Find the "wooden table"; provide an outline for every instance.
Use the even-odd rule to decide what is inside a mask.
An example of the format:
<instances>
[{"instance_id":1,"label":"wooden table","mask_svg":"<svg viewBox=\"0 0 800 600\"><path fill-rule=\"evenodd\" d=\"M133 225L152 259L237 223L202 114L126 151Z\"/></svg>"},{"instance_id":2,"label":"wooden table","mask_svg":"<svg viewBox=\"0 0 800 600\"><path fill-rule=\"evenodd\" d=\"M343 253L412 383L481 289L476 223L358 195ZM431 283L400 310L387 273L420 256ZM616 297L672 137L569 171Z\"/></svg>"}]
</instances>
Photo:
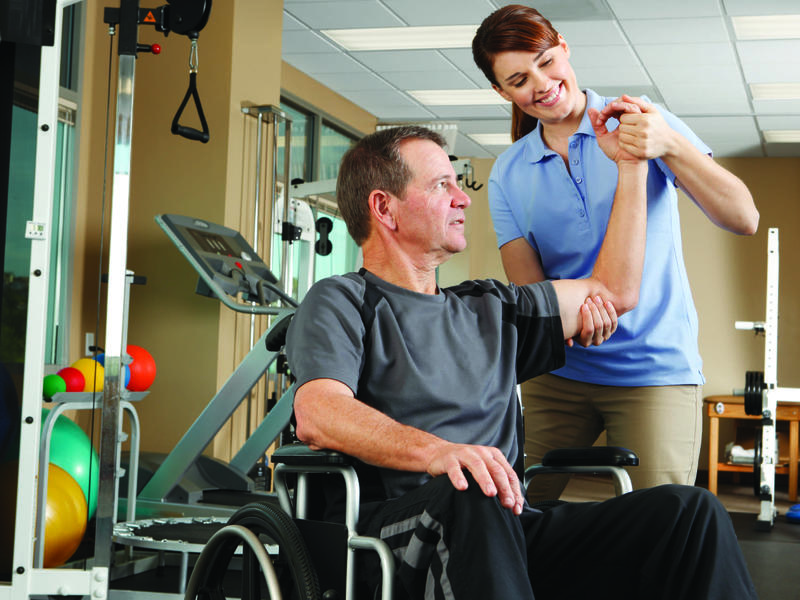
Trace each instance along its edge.
<instances>
[{"instance_id":1,"label":"wooden table","mask_svg":"<svg viewBox=\"0 0 800 600\"><path fill-rule=\"evenodd\" d=\"M750 465L736 465L719 461L719 419L761 420L760 416L746 415L744 408L744 398L740 396L710 396L705 398L706 410L710 422L709 435L709 490L716 495L718 471L747 472L752 472L754 468ZM797 502L798 492L798 434L800 430L800 403L783 403L779 402L777 408L777 422L784 421L789 421L789 461L788 466L776 466L775 474L789 474L789 485L788 494L791 502Z\"/></svg>"}]
</instances>

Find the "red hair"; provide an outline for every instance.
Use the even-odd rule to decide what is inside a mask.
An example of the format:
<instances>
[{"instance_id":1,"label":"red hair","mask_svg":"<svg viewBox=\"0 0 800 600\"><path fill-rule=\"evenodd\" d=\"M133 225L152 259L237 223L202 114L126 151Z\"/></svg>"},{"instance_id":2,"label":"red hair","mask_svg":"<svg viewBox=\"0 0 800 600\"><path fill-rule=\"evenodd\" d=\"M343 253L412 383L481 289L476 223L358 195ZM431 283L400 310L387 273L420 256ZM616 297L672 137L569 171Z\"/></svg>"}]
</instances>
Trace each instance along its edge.
<instances>
[{"instance_id":1,"label":"red hair","mask_svg":"<svg viewBox=\"0 0 800 600\"><path fill-rule=\"evenodd\" d=\"M508 51L520 51L540 53L559 44L558 33L549 21L535 9L520 5L507 5L494 12L483 21L476 33L472 43L473 58L476 64L493 85L500 87L493 70L494 59L498 54ZM524 112L515 105L512 105L512 141L517 140L536 128L537 120Z\"/></svg>"}]
</instances>

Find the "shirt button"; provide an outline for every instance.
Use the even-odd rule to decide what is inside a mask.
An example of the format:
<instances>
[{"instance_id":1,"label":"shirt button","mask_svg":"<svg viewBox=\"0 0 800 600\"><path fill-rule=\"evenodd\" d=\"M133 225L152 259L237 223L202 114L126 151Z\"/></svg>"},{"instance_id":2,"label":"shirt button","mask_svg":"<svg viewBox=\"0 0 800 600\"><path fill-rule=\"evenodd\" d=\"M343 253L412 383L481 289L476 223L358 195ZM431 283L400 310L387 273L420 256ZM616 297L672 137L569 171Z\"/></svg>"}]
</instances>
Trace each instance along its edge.
<instances>
[{"instance_id":1,"label":"shirt button","mask_svg":"<svg viewBox=\"0 0 800 600\"><path fill-rule=\"evenodd\" d=\"M576 183L581 184L583 181L583 179L579 177L576 179Z\"/></svg>"},{"instance_id":2,"label":"shirt button","mask_svg":"<svg viewBox=\"0 0 800 600\"><path fill-rule=\"evenodd\" d=\"M585 211L581 210L579 212L579 216L582 217L586 216L585 215Z\"/></svg>"},{"instance_id":3,"label":"shirt button","mask_svg":"<svg viewBox=\"0 0 800 600\"><path fill-rule=\"evenodd\" d=\"M573 148L574 148L578 145L577 144L576 142L572 142L571 144L570 142L570 147Z\"/></svg>"},{"instance_id":4,"label":"shirt button","mask_svg":"<svg viewBox=\"0 0 800 600\"><path fill-rule=\"evenodd\" d=\"M572 161L573 166L574 165L578 165L579 163L580 162L576 159Z\"/></svg>"}]
</instances>

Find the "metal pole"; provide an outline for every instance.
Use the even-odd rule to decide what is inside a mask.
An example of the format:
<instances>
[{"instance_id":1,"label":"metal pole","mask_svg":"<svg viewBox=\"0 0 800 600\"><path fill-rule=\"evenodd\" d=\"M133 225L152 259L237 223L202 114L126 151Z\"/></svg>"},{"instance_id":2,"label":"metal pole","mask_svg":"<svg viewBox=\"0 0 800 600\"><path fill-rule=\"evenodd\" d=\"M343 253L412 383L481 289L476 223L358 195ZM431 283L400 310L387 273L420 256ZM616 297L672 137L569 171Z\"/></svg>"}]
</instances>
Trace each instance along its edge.
<instances>
[{"instance_id":1,"label":"metal pole","mask_svg":"<svg viewBox=\"0 0 800 600\"><path fill-rule=\"evenodd\" d=\"M117 491L118 439L122 377L123 340L125 333L125 304L127 272L127 240L129 213L131 151L138 13L138 0L122 0L120 6L119 59L115 129L114 172L112 188L111 218L109 244L109 270L107 290L104 387L101 422L98 498L96 520L95 563L101 566L111 566L111 541L117 508Z\"/></svg>"}]
</instances>

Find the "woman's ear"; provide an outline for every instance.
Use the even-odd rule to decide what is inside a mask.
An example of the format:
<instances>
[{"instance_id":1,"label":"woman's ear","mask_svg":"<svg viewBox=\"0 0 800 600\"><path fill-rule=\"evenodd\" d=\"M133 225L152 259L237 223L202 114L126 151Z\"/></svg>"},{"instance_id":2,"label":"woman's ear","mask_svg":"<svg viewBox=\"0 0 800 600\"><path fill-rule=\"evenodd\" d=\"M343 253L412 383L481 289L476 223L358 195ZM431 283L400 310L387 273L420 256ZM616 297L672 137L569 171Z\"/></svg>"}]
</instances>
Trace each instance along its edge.
<instances>
[{"instance_id":1,"label":"woman's ear","mask_svg":"<svg viewBox=\"0 0 800 600\"><path fill-rule=\"evenodd\" d=\"M394 198L391 194L382 190L373 190L370 194L368 201L371 213L378 223L391 230L396 229L397 224L392 210L392 206Z\"/></svg>"},{"instance_id":2,"label":"woman's ear","mask_svg":"<svg viewBox=\"0 0 800 600\"><path fill-rule=\"evenodd\" d=\"M492 89L496 92L507 101L512 102L511 96L501 88L498 85L492 84Z\"/></svg>"},{"instance_id":3,"label":"woman's ear","mask_svg":"<svg viewBox=\"0 0 800 600\"><path fill-rule=\"evenodd\" d=\"M560 45L565 53L566 57L569 58L570 54L570 49L567 43L561 34L558 34L559 45Z\"/></svg>"}]
</instances>

